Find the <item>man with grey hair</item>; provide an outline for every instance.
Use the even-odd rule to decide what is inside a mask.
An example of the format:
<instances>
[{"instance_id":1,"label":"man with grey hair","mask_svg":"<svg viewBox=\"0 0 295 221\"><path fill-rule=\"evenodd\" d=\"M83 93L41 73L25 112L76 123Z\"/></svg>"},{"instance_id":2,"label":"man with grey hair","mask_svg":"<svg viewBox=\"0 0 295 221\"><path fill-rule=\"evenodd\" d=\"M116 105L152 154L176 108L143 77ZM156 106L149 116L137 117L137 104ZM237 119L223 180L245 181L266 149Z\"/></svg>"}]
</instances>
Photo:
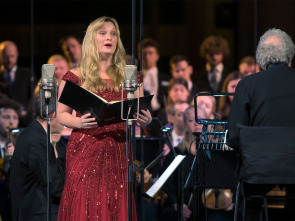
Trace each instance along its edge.
<instances>
[{"instance_id":1,"label":"man with grey hair","mask_svg":"<svg viewBox=\"0 0 295 221\"><path fill-rule=\"evenodd\" d=\"M295 126L295 117L294 113L295 105L295 92L294 88L295 78L295 72L291 67L291 62L293 58L295 49L294 44L291 39L284 31L277 29L268 29L261 37L257 47L256 56L257 61L262 71L248 76L242 79L236 87L235 94L231 108L228 125L228 130L229 134L227 144L239 153L240 145L239 131L237 124L242 124L248 126L275 126L280 127L289 126ZM261 202L256 199L247 203L247 210L246 219L253 220L259 220L261 206ZM245 192L251 194L259 193L265 195L273 186L258 186L245 183L244 188ZM289 188L289 194L287 188L287 194L294 195L294 188ZM292 204L287 206L292 208ZM294 208L292 212L295 213ZM288 217L295 217L288 215Z\"/></svg>"}]
</instances>

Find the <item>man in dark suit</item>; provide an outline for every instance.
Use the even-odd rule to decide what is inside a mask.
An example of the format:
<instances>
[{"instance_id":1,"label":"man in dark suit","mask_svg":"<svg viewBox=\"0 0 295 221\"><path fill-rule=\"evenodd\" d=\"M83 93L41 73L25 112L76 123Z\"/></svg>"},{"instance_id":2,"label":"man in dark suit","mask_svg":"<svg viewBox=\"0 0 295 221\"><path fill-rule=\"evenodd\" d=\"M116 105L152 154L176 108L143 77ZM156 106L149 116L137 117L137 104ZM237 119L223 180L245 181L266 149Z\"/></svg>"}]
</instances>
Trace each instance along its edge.
<instances>
[{"instance_id":1,"label":"man in dark suit","mask_svg":"<svg viewBox=\"0 0 295 221\"><path fill-rule=\"evenodd\" d=\"M188 98L188 102L191 103L192 102L194 97L199 91L197 85L192 82L191 77L193 73L193 68L190 61L189 60L186 56L182 55L175 55L170 59L170 63L171 73L173 78L177 78L181 77L185 79L187 81L188 85L188 89L190 93Z\"/></svg>"},{"instance_id":2,"label":"man in dark suit","mask_svg":"<svg viewBox=\"0 0 295 221\"><path fill-rule=\"evenodd\" d=\"M47 122L41 118L41 112L42 110L42 116L46 116L44 103L41 111L40 109L40 100L38 95L35 104L36 118L19 136L15 148L14 154L11 160L9 185L11 200L11 208L13 220L46 220L48 207L47 202L47 149ZM54 146L55 142L56 127L61 132L60 125L56 119L51 119L51 135L52 143L49 147L49 158L50 166L49 170L50 188L50 207L49 214L50 220L57 220L58 209L61 195L64 187L65 177L65 147ZM49 106L49 113L54 114L54 107L51 103Z\"/></svg>"},{"instance_id":3,"label":"man in dark suit","mask_svg":"<svg viewBox=\"0 0 295 221\"><path fill-rule=\"evenodd\" d=\"M143 86L146 93L155 95L152 100L151 105L153 113L154 115L159 110L164 107L165 104L164 97L167 96L168 87L170 78L171 78L169 74L162 72L158 70L157 63L160 58L160 54L159 47L158 43L152 39L147 38L142 41L142 57L143 69L144 79Z\"/></svg>"},{"instance_id":4,"label":"man in dark suit","mask_svg":"<svg viewBox=\"0 0 295 221\"><path fill-rule=\"evenodd\" d=\"M206 59L206 64L205 68L200 70L197 74L196 80L198 87L200 91L207 91L212 93L216 93L221 92L222 86L225 79L229 72L224 66L223 61L224 57L229 55L229 51L230 52L227 40L220 36L208 36L202 43L200 47L200 53L202 57Z\"/></svg>"},{"instance_id":5,"label":"man in dark suit","mask_svg":"<svg viewBox=\"0 0 295 221\"><path fill-rule=\"evenodd\" d=\"M4 41L0 43L0 60L1 64L0 83L0 88L2 93L4 93L13 99L17 101L23 105L24 110L27 110L30 101L31 95L31 71L27 68L17 66L18 56L18 51L17 47L15 43L11 41Z\"/></svg>"},{"instance_id":6,"label":"man in dark suit","mask_svg":"<svg viewBox=\"0 0 295 221\"><path fill-rule=\"evenodd\" d=\"M278 29L270 29L263 34L259 42L256 53L256 59L262 70L261 72L247 76L240 81L236 87L235 94L231 108L228 125L229 131L228 145L238 151L240 147L240 141L237 123L249 126L295 126L295 117L294 113L295 105L295 92L294 88L295 76L295 72L291 67L291 62L294 55L295 47L290 37L284 32ZM261 208L261 202L252 199L247 205L247 219L252 220L259 220L259 212ZM244 186L245 193L260 193L264 194L270 190L273 186L265 186L261 187L248 184ZM294 212L294 204L287 204ZM290 188L290 194L294 195L294 188Z\"/></svg>"}]
</instances>

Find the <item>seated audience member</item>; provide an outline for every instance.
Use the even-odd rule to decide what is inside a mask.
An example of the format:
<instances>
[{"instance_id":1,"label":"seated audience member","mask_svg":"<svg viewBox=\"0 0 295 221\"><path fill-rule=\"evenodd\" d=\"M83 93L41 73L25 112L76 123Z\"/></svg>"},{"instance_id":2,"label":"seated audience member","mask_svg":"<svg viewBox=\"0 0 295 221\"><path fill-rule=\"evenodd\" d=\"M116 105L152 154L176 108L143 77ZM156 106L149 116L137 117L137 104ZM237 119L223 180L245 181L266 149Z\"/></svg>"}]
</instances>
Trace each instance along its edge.
<instances>
[{"instance_id":1,"label":"seated audience member","mask_svg":"<svg viewBox=\"0 0 295 221\"><path fill-rule=\"evenodd\" d=\"M171 106L169 113L171 116L171 122L173 126L173 128L171 132L171 138L173 146L174 147L175 147L183 140L185 133L185 126L184 122L183 117L184 112L189 105L186 101L175 101Z\"/></svg>"},{"instance_id":2,"label":"seated audience member","mask_svg":"<svg viewBox=\"0 0 295 221\"><path fill-rule=\"evenodd\" d=\"M196 154L196 146L199 141L192 142L195 138L192 132L201 132L203 125L197 124L195 120L195 110L193 105L190 105L185 111L183 116L185 128L186 130L184 139L182 141L175 149L176 154L186 155L186 157L181 164L182 172L182 176L183 182L185 182L189 174L194 158ZM177 188L179 184L178 175L178 169L176 169L168 179L162 188L164 192L168 195L168 197L162 209L160 216L161 221L165 220L169 221L178 220L177 209ZM192 212L193 204L189 204L189 198L192 193L193 185L192 179L189 187L184 190L183 217L184 220L192 220ZM166 158L164 162L164 170L172 163L174 157L172 152L170 151ZM206 119L207 117L205 109L201 106L197 106L198 118Z\"/></svg>"},{"instance_id":3,"label":"seated audience member","mask_svg":"<svg viewBox=\"0 0 295 221\"><path fill-rule=\"evenodd\" d=\"M18 49L15 43L11 41L4 41L0 43L0 62L1 66L0 81L0 87L1 93L5 93L9 97L17 101L22 105L22 109L21 116L24 120L20 123L25 125L27 124L26 119L26 115L32 113L29 113L29 106L31 98L31 84L32 78L30 69L23 67L17 66L18 58ZM35 82L32 83L35 85Z\"/></svg>"},{"instance_id":4,"label":"seated audience member","mask_svg":"<svg viewBox=\"0 0 295 221\"><path fill-rule=\"evenodd\" d=\"M188 99L189 104L193 99L193 97L197 94L198 90L196 85L192 82L191 77L193 73L193 67L191 64L191 63L187 57L183 55L175 55L170 59L170 63L171 73L173 78L183 78L187 81L188 87L188 89L190 93Z\"/></svg>"},{"instance_id":5,"label":"seated audience member","mask_svg":"<svg viewBox=\"0 0 295 221\"><path fill-rule=\"evenodd\" d=\"M155 115L153 116L159 118L160 124L161 126L170 125L171 125L170 115L168 110L170 109L172 104L178 101L183 101L187 102L188 96L189 96L189 92L187 88L187 81L182 78L173 78L169 81L168 92L168 97L164 107ZM147 126L148 135L149 134L153 136L162 136L161 132L160 131L161 128L158 129L159 125L158 123L156 124L153 120L152 123Z\"/></svg>"},{"instance_id":6,"label":"seated audience member","mask_svg":"<svg viewBox=\"0 0 295 221\"><path fill-rule=\"evenodd\" d=\"M61 48L64 54L68 61L69 65L70 68L74 68L78 66L81 60L82 54L82 48L81 39L78 37L74 35L69 35L62 38L61 37L60 44Z\"/></svg>"},{"instance_id":7,"label":"seated audience member","mask_svg":"<svg viewBox=\"0 0 295 221\"><path fill-rule=\"evenodd\" d=\"M238 71L234 71L229 74L225 80L223 85L222 92L227 93L235 93L235 89L238 83L244 76L243 74ZM223 120L227 120L230 112L230 109L233 98L233 96L221 96L219 102L218 112L221 116L222 121Z\"/></svg>"},{"instance_id":8,"label":"seated audience member","mask_svg":"<svg viewBox=\"0 0 295 221\"><path fill-rule=\"evenodd\" d=\"M185 101L175 101L171 106L169 110L170 120L172 130L168 132L170 136L172 144L171 142L166 139L164 140L163 138L163 142L160 147L163 152L163 159L168 154L169 150L169 146L170 144L174 147L178 145L182 140L184 138L185 132L185 128L183 118L183 114L186 109L189 105L190 104ZM159 128L154 128L155 131ZM161 164L160 167L162 166Z\"/></svg>"},{"instance_id":9,"label":"seated audience member","mask_svg":"<svg viewBox=\"0 0 295 221\"><path fill-rule=\"evenodd\" d=\"M153 115L157 113L160 109L164 107L164 96L167 96L167 91L168 83L170 79L170 75L165 73L158 69L157 64L160 58L160 51L159 44L151 38L145 38L142 42L142 56L143 82L143 87L145 92L149 94L153 94L154 96L152 100L151 104ZM138 53L141 51L138 49ZM138 43L138 48L140 46ZM140 57L138 54L138 58Z\"/></svg>"},{"instance_id":10,"label":"seated audience member","mask_svg":"<svg viewBox=\"0 0 295 221\"><path fill-rule=\"evenodd\" d=\"M10 220L9 199L8 189L7 185L7 181L9 178L8 173L10 165L10 161L15 149L14 145L17 138L18 133L12 133L11 128L18 128L21 109L21 105L17 102L11 99L6 96L2 96L0 100L0 215L3 220Z\"/></svg>"},{"instance_id":11,"label":"seated audience member","mask_svg":"<svg viewBox=\"0 0 295 221\"><path fill-rule=\"evenodd\" d=\"M14 154L11 160L9 188L11 199L11 212L13 220L46 220L47 214L47 172L46 168L47 162L47 132L47 122L40 116L45 116L45 103L40 109L40 97L37 96L35 104L35 108L36 118L19 136L16 143ZM62 127L61 126L56 119L51 119L51 133L53 144L49 146L49 151L50 171L49 175L50 183L50 220L57 220L57 217L61 195L64 187L65 177L65 150L54 145L59 138ZM55 109L52 101L48 106L50 117L53 117Z\"/></svg>"},{"instance_id":12,"label":"seated audience member","mask_svg":"<svg viewBox=\"0 0 295 221\"><path fill-rule=\"evenodd\" d=\"M170 152L170 147L168 146L172 145L173 148L179 145L185 137L186 129L184 122L184 117L183 119L184 111L189 107L189 103L185 101L175 101L171 106L169 110L168 109L170 122L172 125L172 130L168 132L170 136L171 141L167 139L166 140L163 147L164 155L164 159L169 152Z\"/></svg>"},{"instance_id":13,"label":"seated audience member","mask_svg":"<svg viewBox=\"0 0 295 221\"><path fill-rule=\"evenodd\" d=\"M251 74L259 72L260 70L258 63L256 63L255 58L251 56L247 56L243 58L242 58L239 64L239 72L243 74L246 76L251 75Z\"/></svg>"},{"instance_id":14,"label":"seated audience member","mask_svg":"<svg viewBox=\"0 0 295 221\"><path fill-rule=\"evenodd\" d=\"M202 106L205 109L208 119L220 119L220 117L218 113L216 113L216 100L214 96L197 96L197 104L198 106Z\"/></svg>"},{"instance_id":15,"label":"seated audience member","mask_svg":"<svg viewBox=\"0 0 295 221\"><path fill-rule=\"evenodd\" d=\"M174 103L178 101L188 101L189 92L186 80L182 78L172 78L169 82L168 90L167 107L168 109Z\"/></svg>"},{"instance_id":16,"label":"seated audience member","mask_svg":"<svg viewBox=\"0 0 295 221\"><path fill-rule=\"evenodd\" d=\"M21 105L16 101L7 97L3 97L5 98L0 99L0 147L1 149L0 154L0 158L4 158L3 172L6 174L8 172L10 160L14 152L15 147L14 147L16 140L16 134L12 133L10 129L17 128L18 128L21 109Z\"/></svg>"},{"instance_id":17,"label":"seated audience member","mask_svg":"<svg viewBox=\"0 0 295 221\"><path fill-rule=\"evenodd\" d=\"M197 77L198 87L199 91L208 91L212 93L216 93L221 92L223 82L229 72L225 66L224 67L223 61L224 57L229 55L229 51L230 52L227 40L220 36L208 36L202 43L200 47L200 56L206 59L206 64L204 68L200 70Z\"/></svg>"}]
</instances>

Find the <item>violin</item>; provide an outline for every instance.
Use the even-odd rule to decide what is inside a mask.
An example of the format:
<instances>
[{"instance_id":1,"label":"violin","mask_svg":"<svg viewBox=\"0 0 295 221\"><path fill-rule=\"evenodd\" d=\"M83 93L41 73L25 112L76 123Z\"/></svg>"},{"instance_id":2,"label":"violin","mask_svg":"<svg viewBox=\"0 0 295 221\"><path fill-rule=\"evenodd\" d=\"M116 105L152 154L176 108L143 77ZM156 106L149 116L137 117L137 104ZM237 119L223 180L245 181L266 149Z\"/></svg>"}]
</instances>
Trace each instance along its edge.
<instances>
[{"instance_id":1,"label":"violin","mask_svg":"<svg viewBox=\"0 0 295 221\"><path fill-rule=\"evenodd\" d=\"M164 203L166 200L168 196L167 195L164 191L160 190L160 192L159 190L153 198L151 198L145 197L145 200L149 202L154 201L152 202L157 203L159 202ZM159 161L163 155L164 154L163 152L157 156L145 169L145 170L149 170L157 161ZM149 178L148 182L144 183L144 192L148 191L148 190L155 182L150 178ZM140 175L139 169L138 169L140 166L140 162L137 160L135 160L137 167L136 173L136 177L139 177Z\"/></svg>"}]
</instances>

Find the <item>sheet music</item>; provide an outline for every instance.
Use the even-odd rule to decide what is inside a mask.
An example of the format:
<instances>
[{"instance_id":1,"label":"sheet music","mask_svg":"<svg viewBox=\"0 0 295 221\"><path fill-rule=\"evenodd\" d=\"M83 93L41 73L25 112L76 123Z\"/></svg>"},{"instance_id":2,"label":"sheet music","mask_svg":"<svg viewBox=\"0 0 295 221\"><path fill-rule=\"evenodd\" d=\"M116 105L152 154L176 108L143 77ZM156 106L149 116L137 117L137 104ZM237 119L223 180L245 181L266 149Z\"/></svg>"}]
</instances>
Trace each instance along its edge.
<instances>
[{"instance_id":1,"label":"sheet music","mask_svg":"<svg viewBox=\"0 0 295 221\"><path fill-rule=\"evenodd\" d=\"M153 198L154 196L159 190L170 176L173 172L178 166L186 156L182 155L177 155L176 157L169 166L159 178L150 188L146 193L149 197Z\"/></svg>"}]
</instances>

